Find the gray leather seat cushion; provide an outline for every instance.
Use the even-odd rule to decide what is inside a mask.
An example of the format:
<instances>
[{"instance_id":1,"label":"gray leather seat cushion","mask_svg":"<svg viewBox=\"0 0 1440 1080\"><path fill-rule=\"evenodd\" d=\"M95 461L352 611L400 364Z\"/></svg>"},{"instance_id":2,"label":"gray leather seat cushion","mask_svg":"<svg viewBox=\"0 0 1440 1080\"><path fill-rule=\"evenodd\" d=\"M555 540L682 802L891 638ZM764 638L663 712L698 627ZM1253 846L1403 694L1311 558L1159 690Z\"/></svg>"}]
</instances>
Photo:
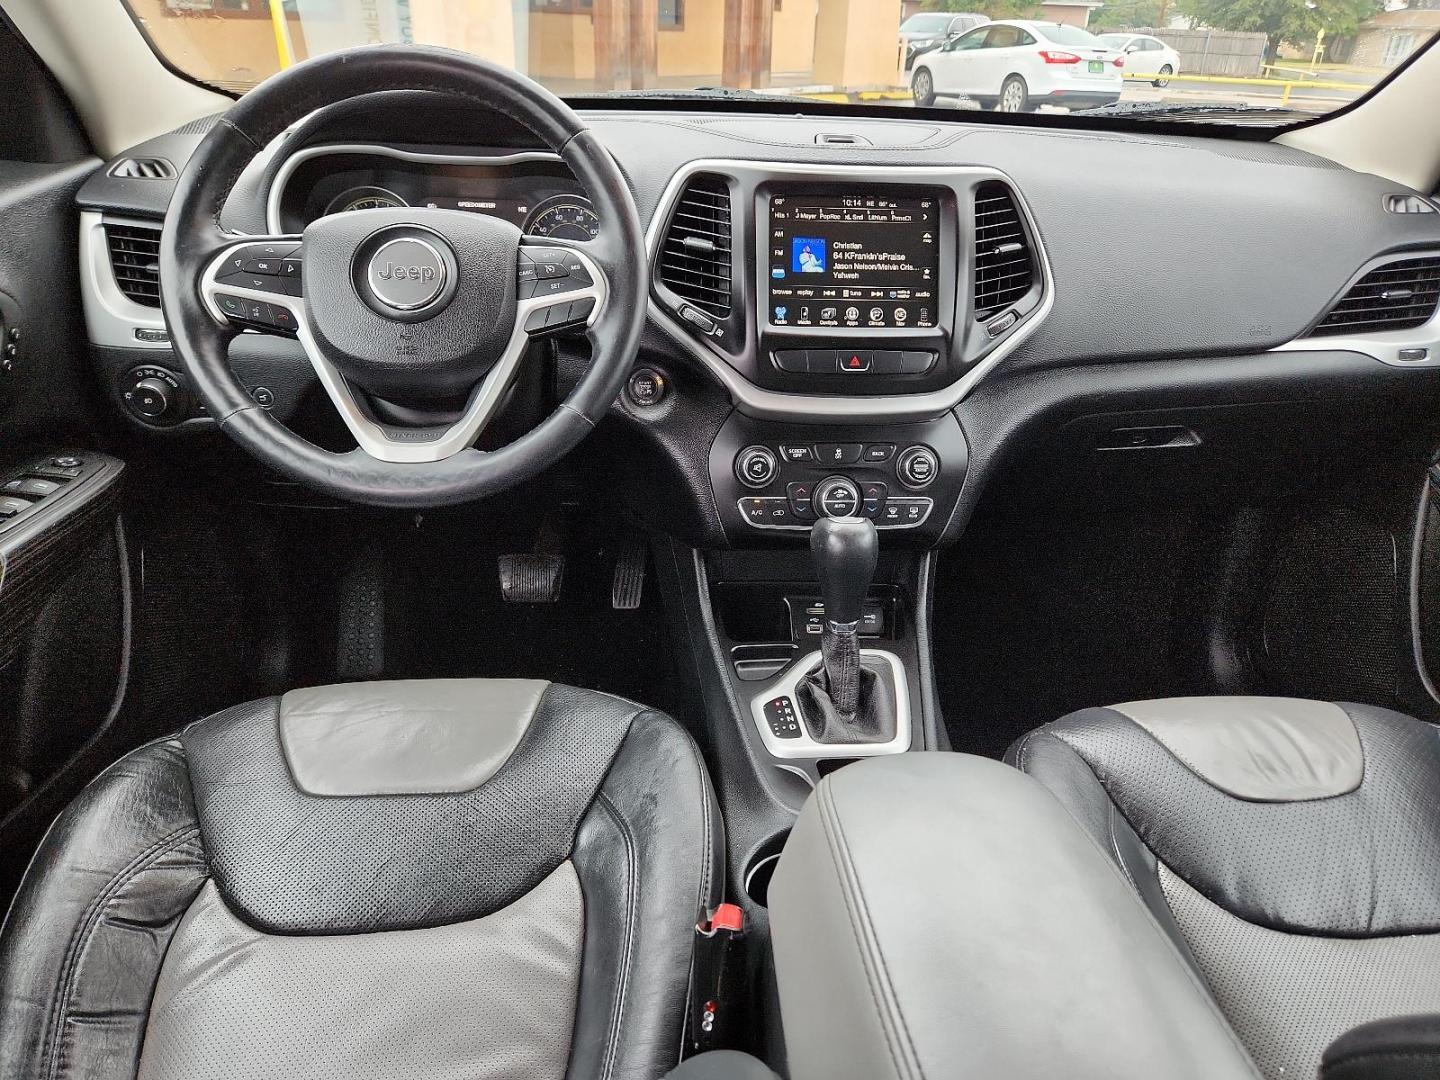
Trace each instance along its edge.
<instances>
[{"instance_id":1,"label":"gray leather seat cushion","mask_svg":"<svg viewBox=\"0 0 1440 1080\"><path fill-rule=\"evenodd\" d=\"M1387 710L1346 703L1222 697L1154 701L1081 711L1034 731L1012 747L1008 760L1049 788L1111 857L1208 986L1267 1077L1314 1077L1325 1046L1354 1025L1398 1014L1440 1010L1440 732L1433 726Z\"/></svg>"}]
</instances>

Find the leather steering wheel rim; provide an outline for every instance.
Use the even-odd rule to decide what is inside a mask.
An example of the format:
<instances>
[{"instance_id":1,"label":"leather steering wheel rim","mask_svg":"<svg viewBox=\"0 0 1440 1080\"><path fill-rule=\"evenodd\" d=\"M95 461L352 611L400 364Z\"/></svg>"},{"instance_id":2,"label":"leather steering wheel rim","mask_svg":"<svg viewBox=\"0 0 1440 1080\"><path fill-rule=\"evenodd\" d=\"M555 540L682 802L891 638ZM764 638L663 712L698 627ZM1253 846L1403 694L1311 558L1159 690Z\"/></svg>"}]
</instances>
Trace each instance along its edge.
<instances>
[{"instance_id":1,"label":"leather steering wheel rim","mask_svg":"<svg viewBox=\"0 0 1440 1080\"><path fill-rule=\"evenodd\" d=\"M620 392L643 333L647 295L643 233L629 184L607 149L566 104L529 78L467 53L425 46L368 46L320 56L284 71L249 92L213 126L181 173L165 219L160 254L162 306L175 350L201 399L227 435L264 463L313 488L350 501L396 508L434 507L481 499L531 478L573 449L594 427ZM229 365L228 344L239 330L217 318L201 297L199 282L222 251L246 238L223 230L220 212L245 166L281 132L316 109L360 95L395 90L425 90L470 100L503 113L535 133L574 172L602 222L596 238L578 245L605 277L605 301L587 330L593 357L578 384L550 416L517 440L491 453L468 448L436 461L383 461L359 449L345 453L327 451L294 434L252 399Z\"/></svg>"}]
</instances>

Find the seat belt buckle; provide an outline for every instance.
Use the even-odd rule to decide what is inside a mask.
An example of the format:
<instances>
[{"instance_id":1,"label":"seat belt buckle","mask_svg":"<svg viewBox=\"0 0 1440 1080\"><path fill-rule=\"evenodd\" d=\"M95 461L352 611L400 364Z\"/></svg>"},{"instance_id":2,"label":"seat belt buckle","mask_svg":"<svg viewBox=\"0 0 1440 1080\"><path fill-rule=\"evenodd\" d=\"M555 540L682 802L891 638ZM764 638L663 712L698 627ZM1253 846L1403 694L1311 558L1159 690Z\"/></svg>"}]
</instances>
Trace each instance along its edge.
<instances>
[{"instance_id":1,"label":"seat belt buckle","mask_svg":"<svg viewBox=\"0 0 1440 1080\"><path fill-rule=\"evenodd\" d=\"M727 1039L732 1026L731 1017L738 1007L740 981L743 977L744 913L738 905L723 902L697 925L692 964L688 1047L691 1055L729 1046Z\"/></svg>"}]
</instances>

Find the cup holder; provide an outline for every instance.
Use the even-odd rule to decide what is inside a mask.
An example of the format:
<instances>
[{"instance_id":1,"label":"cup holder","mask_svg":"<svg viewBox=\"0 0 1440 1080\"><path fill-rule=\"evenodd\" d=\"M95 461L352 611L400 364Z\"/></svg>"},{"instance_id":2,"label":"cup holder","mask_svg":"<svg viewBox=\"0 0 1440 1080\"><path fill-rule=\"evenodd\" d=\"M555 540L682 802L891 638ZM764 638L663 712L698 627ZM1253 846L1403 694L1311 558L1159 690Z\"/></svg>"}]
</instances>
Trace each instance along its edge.
<instances>
[{"instance_id":1,"label":"cup holder","mask_svg":"<svg viewBox=\"0 0 1440 1080\"><path fill-rule=\"evenodd\" d=\"M756 848L746 866L742 887L752 903L762 908L768 907L768 890L775 870L789 835L789 829L768 839Z\"/></svg>"}]
</instances>

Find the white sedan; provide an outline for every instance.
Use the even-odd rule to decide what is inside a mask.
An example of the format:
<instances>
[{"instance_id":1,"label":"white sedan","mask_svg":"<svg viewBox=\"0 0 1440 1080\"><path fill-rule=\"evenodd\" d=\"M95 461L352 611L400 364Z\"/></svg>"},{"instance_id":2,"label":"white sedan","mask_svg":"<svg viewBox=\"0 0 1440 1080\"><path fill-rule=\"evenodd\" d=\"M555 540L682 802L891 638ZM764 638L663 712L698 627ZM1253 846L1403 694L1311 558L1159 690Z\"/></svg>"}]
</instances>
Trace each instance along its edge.
<instances>
[{"instance_id":1,"label":"white sedan","mask_svg":"<svg viewBox=\"0 0 1440 1080\"><path fill-rule=\"evenodd\" d=\"M1168 85L1170 77L1180 72L1180 57L1177 50L1158 39L1149 35L1118 32L1099 35L1100 40L1124 53L1127 58L1126 70L1131 73L1152 74L1157 76L1152 82L1153 86L1162 88Z\"/></svg>"},{"instance_id":2,"label":"white sedan","mask_svg":"<svg viewBox=\"0 0 1440 1080\"><path fill-rule=\"evenodd\" d=\"M1079 108L1096 107L1116 101L1121 95L1126 53L1113 48L1086 30L1069 25L1008 19L980 26L917 58L911 82L912 95L917 106L929 106L941 97L965 97L1002 112L1026 112L1044 104Z\"/></svg>"}]
</instances>

